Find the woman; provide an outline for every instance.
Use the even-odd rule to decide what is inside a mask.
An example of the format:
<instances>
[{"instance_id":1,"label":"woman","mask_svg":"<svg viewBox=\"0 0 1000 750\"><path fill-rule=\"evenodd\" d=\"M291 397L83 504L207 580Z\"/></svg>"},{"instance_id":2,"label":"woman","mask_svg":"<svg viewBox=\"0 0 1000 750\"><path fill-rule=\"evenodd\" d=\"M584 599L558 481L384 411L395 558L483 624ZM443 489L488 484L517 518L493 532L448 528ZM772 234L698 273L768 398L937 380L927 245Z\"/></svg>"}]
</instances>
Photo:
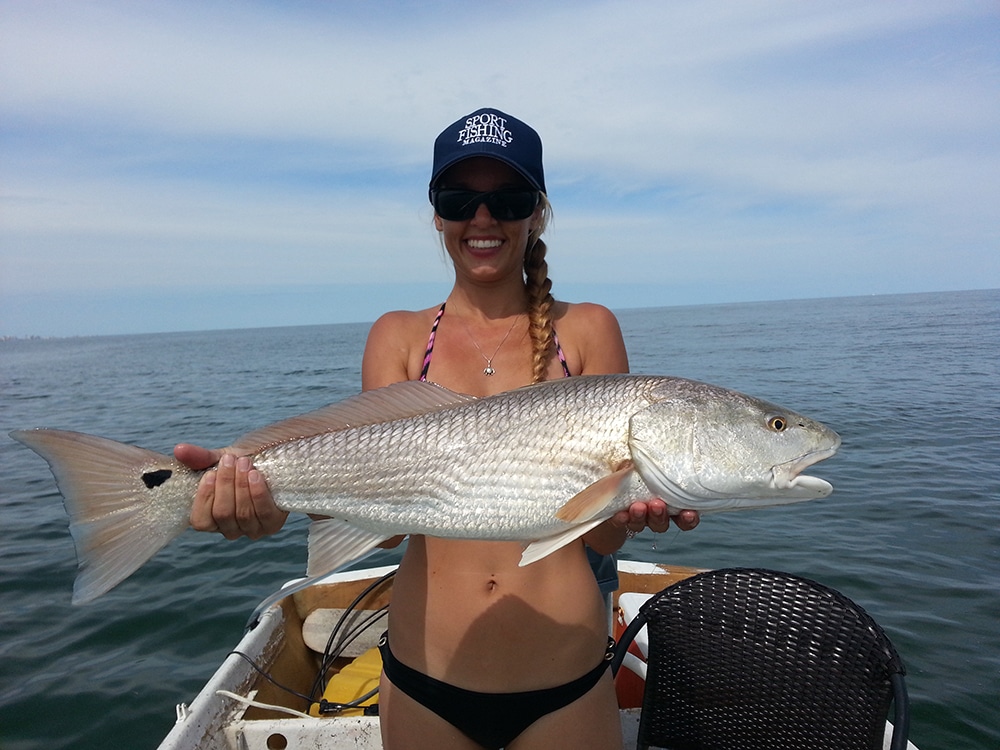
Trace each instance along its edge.
<instances>
[{"instance_id":1,"label":"woman","mask_svg":"<svg viewBox=\"0 0 1000 750\"><path fill-rule=\"evenodd\" d=\"M607 616L585 548L607 555L620 548L630 530L665 531L670 522L664 502L636 503L577 541L528 566L518 567L522 544L411 536L397 573L383 653L384 670L379 698L385 748L621 748L620 726L612 679L606 668ZM551 297L542 235L549 215L539 137L529 126L497 110L484 109L454 123L437 138L430 189L435 224L455 269L455 283L444 304L421 311L387 313L371 327L362 362L362 386L366 390L405 380L426 379L463 393L484 397L533 382L572 375L627 372L628 362L620 328L612 313L599 305L558 303ZM261 476L243 458L225 457L203 483L191 517L194 528L220 531L228 537L274 533L285 517L274 505ZM197 468L215 463L219 454L178 445L177 458ZM680 528L694 528L698 516L688 510L676 518Z\"/></svg>"}]
</instances>

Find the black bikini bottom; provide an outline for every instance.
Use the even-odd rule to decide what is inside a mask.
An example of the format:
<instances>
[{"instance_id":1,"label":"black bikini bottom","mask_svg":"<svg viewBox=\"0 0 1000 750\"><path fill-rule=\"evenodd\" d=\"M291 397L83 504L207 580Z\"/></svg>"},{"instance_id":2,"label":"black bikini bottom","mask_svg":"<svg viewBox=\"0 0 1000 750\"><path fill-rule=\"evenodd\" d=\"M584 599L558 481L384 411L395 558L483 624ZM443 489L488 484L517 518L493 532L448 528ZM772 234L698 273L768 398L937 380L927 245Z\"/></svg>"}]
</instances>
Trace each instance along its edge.
<instances>
[{"instance_id":1,"label":"black bikini bottom","mask_svg":"<svg viewBox=\"0 0 1000 750\"><path fill-rule=\"evenodd\" d=\"M474 741L490 750L498 750L508 744L542 716L569 705L588 692L597 684L613 658L614 640L610 639L604 658L596 667L579 678L560 686L544 689L513 693L487 693L462 689L428 676L398 661L389 648L388 633L384 633L379 643L385 673L394 686L457 728Z\"/></svg>"}]
</instances>

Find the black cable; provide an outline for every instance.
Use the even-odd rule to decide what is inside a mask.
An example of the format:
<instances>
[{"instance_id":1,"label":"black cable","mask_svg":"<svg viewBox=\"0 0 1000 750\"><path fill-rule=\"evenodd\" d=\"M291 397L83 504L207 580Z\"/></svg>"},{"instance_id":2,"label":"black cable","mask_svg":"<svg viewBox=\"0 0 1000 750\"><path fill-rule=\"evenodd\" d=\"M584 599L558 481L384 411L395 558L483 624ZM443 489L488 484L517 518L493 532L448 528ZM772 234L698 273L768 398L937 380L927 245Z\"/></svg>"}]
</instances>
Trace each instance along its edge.
<instances>
[{"instance_id":1,"label":"black cable","mask_svg":"<svg viewBox=\"0 0 1000 750\"><path fill-rule=\"evenodd\" d=\"M338 632L343 626L347 618L357 607L359 603L375 589L395 575L395 568L370 584L354 599L338 620L328 639L321 662L319 671L313 683L311 693L307 695L280 683L261 667L247 654L235 650L228 652L243 659L260 675L279 689L308 703L318 703L320 714L333 713L349 708L355 708L378 692L377 688L349 703L338 703L315 698L317 692L321 695L325 690L326 684L325 675L335 659L342 653L344 649L388 611L388 607L384 606L374 611L344 635L339 648L336 652L331 653Z\"/></svg>"},{"instance_id":2,"label":"black cable","mask_svg":"<svg viewBox=\"0 0 1000 750\"><path fill-rule=\"evenodd\" d=\"M339 648L333 652L334 645L340 635L340 631L347 619L370 593L395 575L397 570L393 569L371 583L356 596L340 617L331 632L324 650L320 665L310 693L311 699L315 701L317 695L322 696L326 688L326 673L331 667L334 661L352 641L385 613L386 607L381 608L364 620L349 633L343 636Z\"/></svg>"},{"instance_id":3,"label":"black cable","mask_svg":"<svg viewBox=\"0 0 1000 750\"><path fill-rule=\"evenodd\" d=\"M311 696L301 693L278 682L267 672L255 663L251 657L244 653L239 651L234 650L229 652L229 655L235 655L242 658L255 670L263 677L281 690L304 700L310 703L313 702Z\"/></svg>"}]
</instances>

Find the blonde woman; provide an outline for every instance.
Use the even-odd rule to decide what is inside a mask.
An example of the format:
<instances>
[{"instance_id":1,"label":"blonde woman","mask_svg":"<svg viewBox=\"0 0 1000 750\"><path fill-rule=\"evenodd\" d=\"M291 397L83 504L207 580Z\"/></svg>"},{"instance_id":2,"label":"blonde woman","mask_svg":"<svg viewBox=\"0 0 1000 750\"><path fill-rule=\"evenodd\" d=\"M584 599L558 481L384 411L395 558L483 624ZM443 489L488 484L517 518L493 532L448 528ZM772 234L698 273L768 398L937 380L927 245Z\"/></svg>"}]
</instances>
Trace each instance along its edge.
<instances>
[{"instance_id":1,"label":"blonde woman","mask_svg":"<svg viewBox=\"0 0 1000 750\"><path fill-rule=\"evenodd\" d=\"M621 747L620 725L612 679L605 658L608 642L606 610L585 548L606 556L620 548L629 530L665 531L670 523L664 502L636 503L578 540L530 566L518 567L522 544L410 536L396 576L387 632L382 645L384 669L379 699L383 744L389 750L505 748L524 750L564 747L616 750ZM372 326L363 357L362 386L367 390L406 380L427 379L459 392L485 397L534 382L573 375L627 372L629 362L615 315L601 305L558 302L551 295L543 233L549 216L540 139L532 127L496 109L482 109L452 124L436 139L429 196L435 210L434 222L454 268L455 282L445 301L423 310L388 312ZM286 516L274 506L262 477L245 460L226 455L202 486L191 517L194 528L224 533L229 538L275 532ZM184 445L176 449L178 458L199 469L214 463L220 454ZM694 528L698 515L686 510L674 520L682 529Z\"/></svg>"}]
</instances>

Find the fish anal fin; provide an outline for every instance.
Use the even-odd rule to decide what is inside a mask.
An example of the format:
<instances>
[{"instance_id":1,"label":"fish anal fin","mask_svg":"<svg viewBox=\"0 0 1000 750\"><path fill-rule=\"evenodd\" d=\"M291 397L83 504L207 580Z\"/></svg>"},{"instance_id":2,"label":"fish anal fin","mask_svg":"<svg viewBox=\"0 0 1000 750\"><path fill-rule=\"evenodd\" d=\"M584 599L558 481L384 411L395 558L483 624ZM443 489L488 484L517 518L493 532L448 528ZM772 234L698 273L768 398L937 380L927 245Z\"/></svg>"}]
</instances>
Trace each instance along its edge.
<instances>
[{"instance_id":1,"label":"fish anal fin","mask_svg":"<svg viewBox=\"0 0 1000 750\"><path fill-rule=\"evenodd\" d=\"M555 516L559 519L568 523L579 523L590 519L607 508L615 496L617 496L629 479L633 470L633 465L630 461L626 461L614 472L598 480L574 496L555 512Z\"/></svg>"},{"instance_id":2,"label":"fish anal fin","mask_svg":"<svg viewBox=\"0 0 1000 750\"><path fill-rule=\"evenodd\" d=\"M376 546L390 537L383 533L372 532L358 528L342 520L330 518L314 520L309 526L307 575L311 577L322 576L335 571L363 557L373 550Z\"/></svg>"},{"instance_id":3,"label":"fish anal fin","mask_svg":"<svg viewBox=\"0 0 1000 750\"><path fill-rule=\"evenodd\" d=\"M418 381L405 381L358 394L343 401L272 424L244 435L236 440L229 450L239 455L253 455L266 446L314 435L416 416L475 400L475 397L456 393L435 384Z\"/></svg>"}]
</instances>

